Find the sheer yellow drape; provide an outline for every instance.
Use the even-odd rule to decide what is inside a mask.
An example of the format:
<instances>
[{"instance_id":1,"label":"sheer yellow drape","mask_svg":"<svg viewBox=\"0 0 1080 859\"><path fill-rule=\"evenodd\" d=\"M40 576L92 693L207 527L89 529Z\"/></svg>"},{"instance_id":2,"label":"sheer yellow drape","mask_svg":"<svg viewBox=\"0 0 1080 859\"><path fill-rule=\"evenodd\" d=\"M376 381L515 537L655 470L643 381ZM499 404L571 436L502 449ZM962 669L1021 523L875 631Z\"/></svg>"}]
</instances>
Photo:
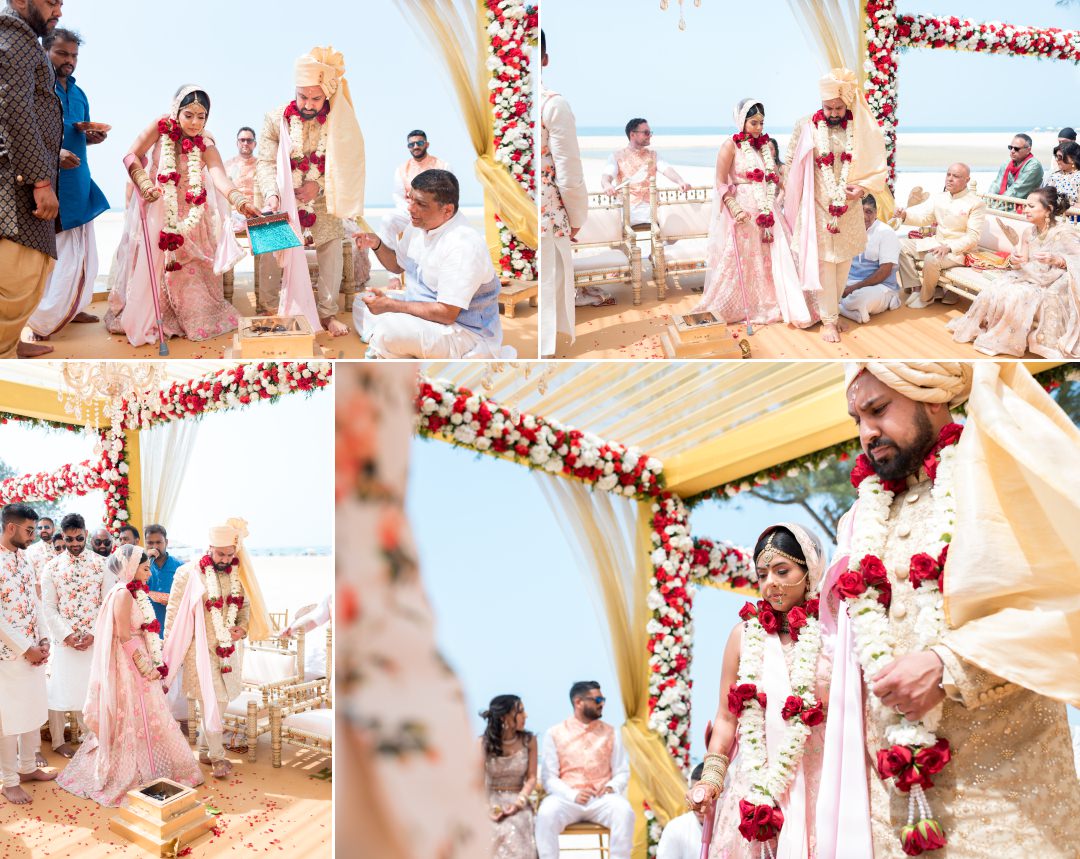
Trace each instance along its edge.
<instances>
[{"instance_id":1,"label":"sheer yellow drape","mask_svg":"<svg viewBox=\"0 0 1080 859\"><path fill-rule=\"evenodd\" d=\"M789 4L797 20L801 22L809 39L817 48L826 69L845 68L853 70L859 77L859 94L863 98L864 63L866 54L864 18L866 0L789 0ZM886 188L883 193L875 192L879 220L886 221L893 216L895 203L891 192Z\"/></svg>"},{"instance_id":2,"label":"sheer yellow drape","mask_svg":"<svg viewBox=\"0 0 1080 859\"><path fill-rule=\"evenodd\" d=\"M657 734L648 728L648 676L647 625L650 613L646 604L650 574L650 506L587 488L586 484L537 472L538 480L555 517L571 545L578 551L583 569L588 571L608 625L610 642L626 719L621 732L632 770L631 795L647 800L662 824L685 812L685 778ZM634 851L644 850L644 829L640 816Z\"/></svg>"},{"instance_id":3,"label":"sheer yellow drape","mask_svg":"<svg viewBox=\"0 0 1080 859\"><path fill-rule=\"evenodd\" d=\"M489 73L486 67L486 34L483 23L483 4L467 0L396 0L403 14L429 42L437 55L442 58L445 71L458 97L464 121L477 156L475 170L487 197L493 202L495 211L516 237L531 248L537 248L537 205L494 157L494 135L488 84Z\"/></svg>"}]
</instances>

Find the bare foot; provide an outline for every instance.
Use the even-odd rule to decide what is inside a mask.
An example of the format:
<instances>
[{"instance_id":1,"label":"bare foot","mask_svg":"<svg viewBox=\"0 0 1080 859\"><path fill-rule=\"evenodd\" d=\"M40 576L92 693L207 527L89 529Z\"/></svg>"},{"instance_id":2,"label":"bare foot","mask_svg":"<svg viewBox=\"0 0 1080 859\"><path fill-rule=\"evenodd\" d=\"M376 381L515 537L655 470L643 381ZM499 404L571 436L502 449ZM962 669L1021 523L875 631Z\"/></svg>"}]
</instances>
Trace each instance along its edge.
<instances>
[{"instance_id":1,"label":"bare foot","mask_svg":"<svg viewBox=\"0 0 1080 859\"><path fill-rule=\"evenodd\" d=\"M35 766L39 768L43 768L49 766L47 759L43 755L39 750L35 757Z\"/></svg>"},{"instance_id":2,"label":"bare foot","mask_svg":"<svg viewBox=\"0 0 1080 859\"><path fill-rule=\"evenodd\" d=\"M348 326L346 326L334 318L329 318L324 324L324 326L331 336L338 337L343 336L348 334L350 330Z\"/></svg>"},{"instance_id":3,"label":"bare foot","mask_svg":"<svg viewBox=\"0 0 1080 859\"><path fill-rule=\"evenodd\" d=\"M840 343L840 329L837 323L824 323L822 329L821 335L824 341L834 343Z\"/></svg>"},{"instance_id":4,"label":"bare foot","mask_svg":"<svg viewBox=\"0 0 1080 859\"><path fill-rule=\"evenodd\" d=\"M17 358L33 358L48 354L54 351L53 347L19 341L17 348Z\"/></svg>"},{"instance_id":5,"label":"bare foot","mask_svg":"<svg viewBox=\"0 0 1080 859\"><path fill-rule=\"evenodd\" d=\"M55 751L62 756L69 759L73 757L75 753L75 750L71 744L65 742L54 750Z\"/></svg>"},{"instance_id":6,"label":"bare foot","mask_svg":"<svg viewBox=\"0 0 1080 859\"><path fill-rule=\"evenodd\" d=\"M37 769L29 774L20 774L20 782L39 781L48 781L56 779L58 775L57 771L47 772L41 769Z\"/></svg>"},{"instance_id":7,"label":"bare foot","mask_svg":"<svg viewBox=\"0 0 1080 859\"><path fill-rule=\"evenodd\" d=\"M10 802L14 804L28 804L32 802L32 797L24 790L18 786L12 787L5 787L0 790L5 798Z\"/></svg>"},{"instance_id":8,"label":"bare foot","mask_svg":"<svg viewBox=\"0 0 1080 859\"><path fill-rule=\"evenodd\" d=\"M71 322L76 323L91 323L101 321L98 316L85 312L80 312L72 318Z\"/></svg>"}]
</instances>

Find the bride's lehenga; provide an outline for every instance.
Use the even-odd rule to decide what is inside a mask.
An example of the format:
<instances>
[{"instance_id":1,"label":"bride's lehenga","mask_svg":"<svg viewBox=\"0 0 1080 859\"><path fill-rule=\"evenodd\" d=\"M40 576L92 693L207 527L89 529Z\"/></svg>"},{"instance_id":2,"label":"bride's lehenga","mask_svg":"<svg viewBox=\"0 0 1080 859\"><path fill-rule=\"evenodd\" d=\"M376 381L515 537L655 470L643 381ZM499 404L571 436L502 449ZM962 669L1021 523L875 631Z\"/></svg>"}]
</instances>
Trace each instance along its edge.
<instances>
[{"instance_id":1,"label":"bride's lehenga","mask_svg":"<svg viewBox=\"0 0 1080 859\"><path fill-rule=\"evenodd\" d=\"M121 643L111 620L115 595L124 587L119 584L102 609L102 614L109 613L110 645L102 648L100 669L93 670L84 717L90 733L57 779L59 786L78 796L91 799L106 807L118 807L128 791L162 776L192 787L203 783L202 772L168 705L159 680L146 680L134 665L132 651L140 650L150 658L143 636L155 634L141 630L143 618L137 603L132 601L128 620L131 637L127 645ZM104 724L99 718L100 712L108 712L108 718ZM100 618L94 634L103 627ZM95 652L95 667L99 661Z\"/></svg>"},{"instance_id":2,"label":"bride's lehenga","mask_svg":"<svg viewBox=\"0 0 1080 859\"><path fill-rule=\"evenodd\" d=\"M1029 261L1019 269L995 276L993 283L981 289L965 315L946 324L956 342L972 342L976 349L990 355L1004 354L1022 358L1027 351L1047 358L1067 359L1080 357L1080 237L1074 224L1061 223L1029 241ZM1039 251L1066 258L1067 268L1063 269L1030 260Z\"/></svg>"}]
</instances>

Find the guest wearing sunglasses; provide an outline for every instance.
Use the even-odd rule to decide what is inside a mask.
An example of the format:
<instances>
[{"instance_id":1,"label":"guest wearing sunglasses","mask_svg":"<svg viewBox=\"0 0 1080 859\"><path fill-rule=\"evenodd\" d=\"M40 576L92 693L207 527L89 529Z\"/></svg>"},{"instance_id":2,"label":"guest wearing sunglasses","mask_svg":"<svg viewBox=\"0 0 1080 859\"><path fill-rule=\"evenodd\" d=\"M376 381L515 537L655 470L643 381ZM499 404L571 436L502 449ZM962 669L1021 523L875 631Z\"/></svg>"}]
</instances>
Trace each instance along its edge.
<instances>
[{"instance_id":1,"label":"guest wearing sunglasses","mask_svg":"<svg viewBox=\"0 0 1080 859\"><path fill-rule=\"evenodd\" d=\"M574 713L563 722L549 729L544 736L541 767L541 780L547 795L541 803L536 820L536 837L539 859L559 859L559 834L567 825L585 820L605 826L610 830L610 859L630 859L635 818L633 810L625 795L630 775L628 760L616 730L601 720L605 699L596 681L578 681L569 690Z\"/></svg>"},{"instance_id":2,"label":"guest wearing sunglasses","mask_svg":"<svg viewBox=\"0 0 1080 859\"><path fill-rule=\"evenodd\" d=\"M429 142L425 131L416 128L407 135L407 149L410 156L395 172L393 196L396 210L403 216L408 216L408 198L411 188L412 179L426 170L435 169L453 172L449 164L428 152Z\"/></svg>"},{"instance_id":3,"label":"guest wearing sunglasses","mask_svg":"<svg viewBox=\"0 0 1080 859\"><path fill-rule=\"evenodd\" d=\"M1042 185L1043 177L1043 168L1040 162L1032 155L1032 138L1026 134L1018 133L1007 147L1010 155L1009 161L1001 167L994 181L989 187L990 193L1024 200L1033 191ZM1013 209L1012 205L999 201L992 201L991 206L997 209Z\"/></svg>"}]
</instances>

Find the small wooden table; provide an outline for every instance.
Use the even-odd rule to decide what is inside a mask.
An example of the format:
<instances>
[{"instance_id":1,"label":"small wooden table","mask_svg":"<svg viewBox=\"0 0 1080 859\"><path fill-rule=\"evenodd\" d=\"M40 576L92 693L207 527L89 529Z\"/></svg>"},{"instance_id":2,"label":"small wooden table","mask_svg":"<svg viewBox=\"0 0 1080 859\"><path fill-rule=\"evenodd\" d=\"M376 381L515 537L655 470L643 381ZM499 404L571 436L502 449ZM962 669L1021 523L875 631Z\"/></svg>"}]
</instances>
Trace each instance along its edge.
<instances>
[{"instance_id":1,"label":"small wooden table","mask_svg":"<svg viewBox=\"0 0 1080 859\"><path fill-rule=\"evenodd\" d=\"M528 299L530 306L537 307L538 281L514 280L508 280L503 282L498 298L498 303L503 309L507 317L511 319L515 318L515 303Z\"/></svg>"}]
</instances>

